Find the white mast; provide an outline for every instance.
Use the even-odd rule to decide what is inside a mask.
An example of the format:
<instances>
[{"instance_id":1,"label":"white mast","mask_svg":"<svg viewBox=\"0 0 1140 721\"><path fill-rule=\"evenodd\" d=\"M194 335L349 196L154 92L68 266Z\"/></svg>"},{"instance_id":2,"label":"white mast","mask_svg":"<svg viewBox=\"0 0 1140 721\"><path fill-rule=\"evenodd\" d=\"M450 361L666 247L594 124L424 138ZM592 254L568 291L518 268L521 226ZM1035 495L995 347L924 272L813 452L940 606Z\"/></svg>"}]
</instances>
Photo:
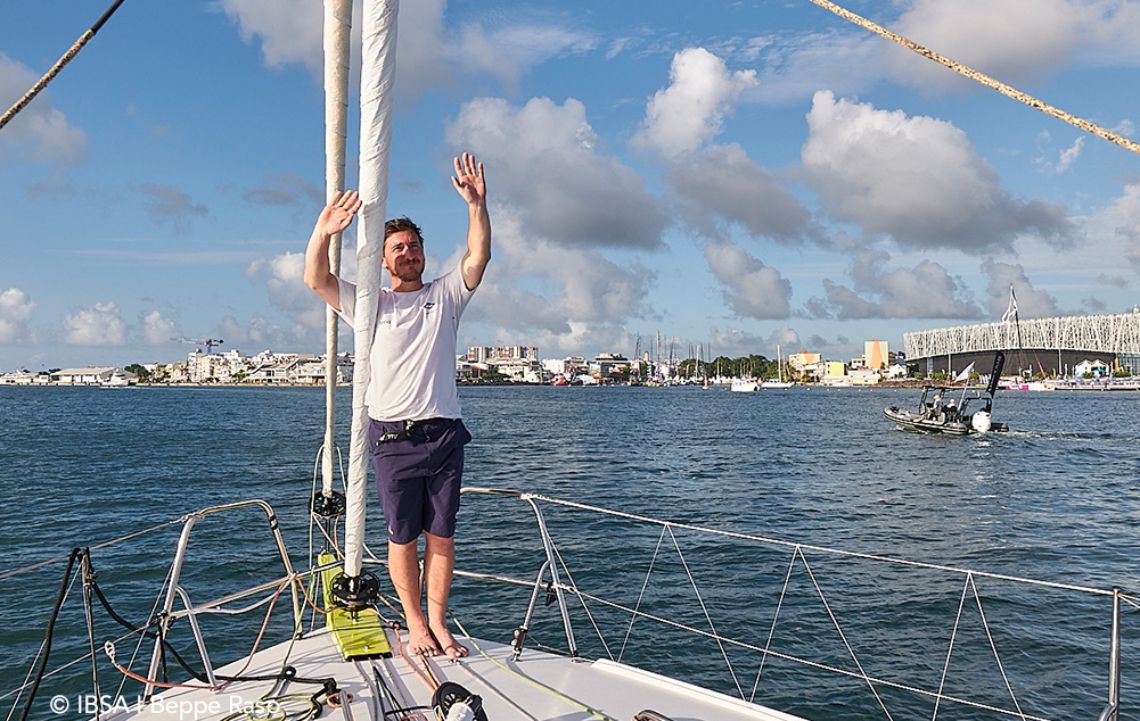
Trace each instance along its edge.
<instances>
[{"instance_id":1,"label":"white mast","mask_svg":"<svg viewBox=\"0 0 1140 721\"><path fill-rule=\"evenodd\" d=\"M364 537L365 501L369 452L367 440L368 419L365 395L370 378L370 356L381 277L381 263L388 183L387 173L391 140L392 93L395 77L395 65L397 0L364 0L362 28L360 171L360 199L363 203L359 218L357 254L357 296L355 312L353 412L345 532L345 575L352 578L360 575Z\"/></svg>"},{"instance_id":2,"label":"white mast","mask_svg":"<svg viewBox=\"0 0 1140 721\"><path fill-rule=\"evenodd\" d=\"M338 192L344 189L348 83L352 0L324 0L324 56L326 184L326 199L330 199ZM326 423L321 462L323 496L327 499L332 498L333 488L335 398L337 374L337 338L338 322L336 312L329 305L326 309ZM329 249L330 270L335 275L339 275L341 254L341 234L337 233L332 237Z\"/></svg>"}]
</instances>

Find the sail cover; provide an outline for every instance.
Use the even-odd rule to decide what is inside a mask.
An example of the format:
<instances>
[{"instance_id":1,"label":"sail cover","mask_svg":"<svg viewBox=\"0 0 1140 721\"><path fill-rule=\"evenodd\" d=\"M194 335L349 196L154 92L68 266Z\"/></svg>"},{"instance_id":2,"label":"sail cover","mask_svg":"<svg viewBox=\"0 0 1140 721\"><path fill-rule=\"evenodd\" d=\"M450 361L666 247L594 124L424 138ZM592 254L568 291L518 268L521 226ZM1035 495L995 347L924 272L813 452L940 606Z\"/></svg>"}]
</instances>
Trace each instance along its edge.
<instances>
[{"instance_id":1,"label":"sail cover","mask_svg":"<svg viewBox=\"0 0 1140 721\"><path fill-rule=\"evenodd\" d=\"M345 155L347 131L347 107L352 0L324 0L324 60L326 183L326 201L345 188ZM322 494L329 499L333 492L333 467L336 383L337 379L337 342L338 320L336 312L330 307L326 307L326 422L321 462ZM339 276L341 253L341 234L337 233L332 239L329 251L330 267L333 274Z\"/></svg>"},{"instance_id":2,"label":"sail cover","mask_svg":"<svg viewBox=\"0 0 1140 721\"><path fill-rule=\"evenodd\" d=\"M388 172L395 65L397 0L364 0L362 20L361 113L360 148L360 198L363 204L360 212L357 242L357 293L354 336L355 363L354 368L352 429L346 506L345 551L344 574L353 578L360 574L363 550L368 459L368 418L365 397L370 378L370 358L381 278L384 227L388 189Z\"/></svg>"}]
</instances>

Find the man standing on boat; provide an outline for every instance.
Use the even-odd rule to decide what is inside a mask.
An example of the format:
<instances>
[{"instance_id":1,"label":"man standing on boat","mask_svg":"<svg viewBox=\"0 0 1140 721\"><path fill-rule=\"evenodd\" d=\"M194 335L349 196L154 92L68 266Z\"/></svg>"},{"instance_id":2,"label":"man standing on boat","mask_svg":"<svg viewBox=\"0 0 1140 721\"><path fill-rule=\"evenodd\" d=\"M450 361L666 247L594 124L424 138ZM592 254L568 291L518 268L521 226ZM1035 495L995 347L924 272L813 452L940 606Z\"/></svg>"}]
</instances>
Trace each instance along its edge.
<instances>
[{"instance_id":1,"label":"man standing on boat","mask_svg":"<svg viewBox=\"0 0 1140 721\"><path fill-rule=\"evenodd\" d=\"M491 233L483 165L467 152L454 159L453 187L468 206L467 249L458 266L427 284L422 278L425 262L421 229L407 217L386 222L382 263L391 276L391 287L380 290L375 338L371 350L371 380L366 392L372 465L388 530L388 569L406 615L410 653L458 658L470 653L448 630L446 613L455 560L454 538L465 444L472 438L463 425L454 376L459 317L481 281L490 258ZM320 214L306 250L305 283L352 326L355 303L355 285L331 274L328 253L331 237L347 228L362 205L355 190L337 194ZM422 609L418 540L421 533L425 539L423 571L427 598L427 616Z\"/></svg>"}]
</instances>

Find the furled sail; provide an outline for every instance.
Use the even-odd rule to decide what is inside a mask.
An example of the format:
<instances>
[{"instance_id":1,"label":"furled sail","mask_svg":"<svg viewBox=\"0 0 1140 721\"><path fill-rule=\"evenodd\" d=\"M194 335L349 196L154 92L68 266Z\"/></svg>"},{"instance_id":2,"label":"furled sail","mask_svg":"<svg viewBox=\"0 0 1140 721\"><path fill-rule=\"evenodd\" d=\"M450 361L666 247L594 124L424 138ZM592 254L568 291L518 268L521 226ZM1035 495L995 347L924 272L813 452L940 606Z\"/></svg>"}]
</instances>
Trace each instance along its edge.
<instances>
[{"instance_id":1,"label":"furled sail","mask_svg":"<svg viewBox=\"0 0 1140 721\"><path fill-rule=\"evenodd\" d=\"M370 376L370 357L381 278L381 267L388 182L388 171L395 65L397 0L364 0L362 24L361 111L360 152L360 198L363 204L359 216L357 255L357 290L354 344L353 416L346 504L345 551L344 573L351 578L360 575L363 553L368 457L368 418L365 398Z\"/></svg>"},{"instance_id":2,"label":"furled sail","mask_svg":"<svg viewBox=\"0 0 1140 721\"><path fill-rule=\"evenodd\" d=\"M326 200L345 188L345 155L346 149L349 60L352 0L324 0L324 79L325 101ZM323 495L327 500L333 496L335 401L338 345L337 341L338 315L329 305L326 309L326 422L321 462L322 486ZM339 276L341 255L341 233L332 237L329 251L330 269L333 274Z\"/></svg>"}]
</instances>

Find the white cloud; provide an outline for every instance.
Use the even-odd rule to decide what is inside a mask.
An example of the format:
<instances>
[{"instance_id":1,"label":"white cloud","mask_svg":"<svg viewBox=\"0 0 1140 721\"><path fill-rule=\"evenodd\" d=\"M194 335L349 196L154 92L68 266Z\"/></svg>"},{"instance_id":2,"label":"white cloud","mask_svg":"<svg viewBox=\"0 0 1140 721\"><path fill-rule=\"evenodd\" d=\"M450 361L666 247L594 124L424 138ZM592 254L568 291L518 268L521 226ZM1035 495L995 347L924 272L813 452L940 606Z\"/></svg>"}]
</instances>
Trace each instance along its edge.
<instances>
[{"instance_id":1,"label":"white cloud","mask_svg":"<svg viewBox=\"0 0 1140 721\"><path fill-rule=\"evenodd\" d=\"M783 34L773 39L773 44L762 50L758 85L745 93L745 99L761 102L779 104L794 102L810 97L821 88L827 88L838 95L856 94L873 87L882 80L885 62L882 40L861 30L839 32Z\"/></svg>"},{"instance_id":2,"label":"white cloud","mask_svg":"<svg viewBox=\"0 0 1140 721\"><path fill-rule=\"evenodd\" d=\"M1126 185L1123 194L1102 211L1090 219L1088 225L1104 238L1104 243L1099 243L1097 247L1109 252L1102 252L1100 257L1111 257L1109 249L1114 246L1119 247L1124 259L1136 270L1140 272L1140 182Z\"/></svg>"},{"instance_id":3,"label":"white cloud","mask_svg":"<svg viewBox=\"0 0 1140 721\"><path fill-rule=\"evenodd\" d=\"M1087 2L1070 0L956 0L953 4L933 0L915 0L892 26L897 32L944 55L1008 82L1021 82L1043 78L1065 65L1080 41L1081 29L1085 22ZM908 50L893 47L890 57L891 68L899 79L919 87L927 88L968 82L956 74Z\"/></svg>"},{"instance_id":4,"label":"white cloud","mask_svg":"<svg viewBox=\"0 0 1140 721\"><path fill-rule=\"evenodd\" d=\"M303 279L304 267L304 252L288 252L268 259L257 259L248 266L247 275L252 281L264 284L270 301L276 307L284 311L293 319L297 326L313 331L324 329L326 316L324 303L308 288Z\"/></svg>"},{"instance_id":5,"label":"white cloud","mask_svg":"<svg viewBox=\"0 0 1140 721\"><path fill-rule=\"evenodd\" d=\"M516 207L527 234L574 248L598 246L657 248L667 220L655 199L646 192L642 178L615 158L602 156L595 149L597 140L586 118L585 106L573 98L560 105L547 98L535 98L519 109L500 99L480 98L464 104L457 119L446 128L447 141L457 148L470 148L486 163L489 191L492 197Z\"/></svg>"},{"instance_id":6,"label":"white cloud","mask_svg":"<svg viewBox=\"0 0 1140 721\"><path fill-rule=\"evenodd\" d=\"M1031 318L1052 317L1067 314L1058 307L1056 299L1049 293L1035 288L1030 282L1022 265L991 261L986 261L982 266L982 271L990 278L987 291L989 311L993 317L1000 318L1006 311L1009 305L1011 285L1015 293L1019 317L1024 319Z\"/></svg>"},{"instance_id":7,"label":"white cloud","mask_svg":"<svg viewBox=\"0 0 1140 721\"><path fill-rule=\"evenodd\" d=\"M1075 230L1060 207L1041 201L1021 201L1004 190L995 171L976 151L963 132L948 122L922 116L908 117L904 112L879 110L870 105L838 100L828 91L816 93L808 119L810 134L801 151L808 180L818 193L826 210L841 221L858 223L867 234L889 234L899 245L922 248L945 247L971 252L997 247L1008 247L1017 236L1032 233L1058 246L1071 242Z\"/></svg>"},{"instance_id":8,"label":"white cloud","mask_svg":"<svg viewBox=\"0 0 1140 721\"><path fill-rule=\"evenodd\" d=\"M667 158L673 158L696 150L713 139L720 131L725 115L731 111L731 103L743 92L756 84L756 72L752 70L730 73L723 60L702 48L689 48L675 54L670 71L670 86L657 92L648 102L643 126L633 138L634 146L650 149Z\"/></svg>"},{"instance_id":9,"label":"white cloud","mask_svg":"<svg viewBox=\"0 0 1140 721\"><path fill-rule=\"evenodd\" d=\"M52 162L73 163L83 159L86 155L87 143L86 135L82 129L71 124L63 113L52 106L48 92L44 90L12 120L0 135L0 160L18 156L29 156L37 160ZM39 79L39 75L29 68L0 52L0 107L6 109L23 96L32 85Z\"/></svg>"},{"instance_id":10,"label":"white cloud","mask_svg":"<svg viewBox=\"0 0 1140 721\"><path fill-rule=\"evenodd\" d=\"M483 282L464 317L464 322L481 323L495 327L499 336L505 339L524 337L544 349L551 348L568 352L585 348L613 348L618 341L626 338L625 324L628 319L643 312L653 273L640 267L624 267L606 258L597 250L582 248L571 252L526 230L517 211L496 206L493 211L495 225L494 256Z\"/></svg>"},{"instance_id":11,"label":"white cloud","mask_svg":"<svg viewBox=\"0 0 1140 721\"><path fill-rule=\"evenodd\" d=\"M142 340L145 344L158 345L169 343L171 339L181 335L174 320L167 318L158 310L154 310L142 316L139 323Z\"/></svg>"},{"instance_id":12,"label":"white cloud","mask_svg":"<svg viewBox=\"0 0 1140 721\"><path fill-rule=\"evenodd\" d=\"M260 39L262 55L266 65L272 68L297 63L307 66L315 75L319 74L322 63L323 12L321 4L300 0L221 0L220 5L228 17L237 24L243 40L251 43L255 37Z\"/></svg>"},{"instance_id":13,"label":"white cloud","mask_svg":"<svg viewBox=\"0 0 1140 721\"><path fill-rule=\"evenodd\" d=\"M902 9L898 17L869 13L868 18L933 50L1014 85L1041 81L1075 62L1096 66L1134 66L1140 62L1140 5L1124 0L905 0L888 4ZM852 25L839 31L823 33L782 33L759 50L760 84L747 94L750 99L780 103L807 97L825 87L839 95L862 93L889 78L928 93L957 89L981 89L978 85L927 59ZM743 57L744 50L737 50L736 57Z\"/></svg>"},{"instance_id":14,"label":"white cloud","mask_svg":"<svg viewBox=\"0 0 1140 721\"><path fill-rule=\"evenodd\" d=\"M978 319L983 317L982 310L971 297L963 281L949 273L942 265L926 260L921 261L911 268L884 269L890 257L883 252L861 252L856 255L851 274L854 284L853 289L828 279L822 280L828 301L825 307L841 320L873 318L933 318ZM809 312L819 317L821 305L809 303Z\"/></svg>"},{"instance_id":15,"label":"white cloud","mask_svg":"<svg viewBox=\"0 0 1140 721\"><path fill-rule=\"evenodd\" d=\"M27 324L36 305L21 289L10 287L0 293L0 344L8 344L16 342L26 337L27 331Z\"/></svg>"},{"instance_id":16,"label":"white cloud","mask_svg":"<svg viewBox=\"0 0 1140 721\"><path fill-rule=\"evenodd\" d=\"M715 220L739 224L754 236L764 236L786 241L800 240L809 232L810 213L788 192L781 187L774 175L750 159L737 144L723 146L713 146L670 165L667 171L667 179L673 192L685 201L686 217L707 235L715 235Z\"/></svg>"},{"instance_id":17,"label":"white cloud","mask_svg":"<svg viewBox=\"0 0 1140 721\"><path fill-rule=\"evenodd\" d=\"M1070 147L1061 151L1056 162L1050 161L1040 157L1036 162L1044 173L1055 175L1059 175L1067 172L1080 156L1085 140L1085 136L1078 136ZM1041 133L1041 139L1047 142L1049 138L1048 132Z\"/></svg>"},{"instance_id":18,"label":"white cloud","mask_svg":"<svg viewBox=\"0 0 1140 721\"><path fill-rule=\"evenodd\" d=\"M65 333L64 340L68 345L89 346L120 346L126 343L126 327L116 303L98 303L88 308L83 308L64 318L63 325Z\"/></svg>"},{"instance_id":19,"label":"white cloud","mask_svg":"<svg viewBox=\"0 0 1140 721\"><path fill-rule=\"evenodd\" d=\"M762 319L785 318L789 316L790 283L775 269L766 265L736 244L726 241L709 243L705 248L705 256L713 273L726 287L722 292L726 301L738 316Z\"/></svg>"},{"instance_id":20,"label":"white cloud","mask_svg":"<svg viewBox=\"0 0 1140 721\"><path fill-rule=\"evenodd\" d=\"M591 50L598 42L592 35L552 24L518 18L495 27L470 22L461 28L449 28L444 25L445 0L416 0L400 3L396 49L397 76L395 93L399 102L413 99L425 91L455 84L457 75L479 73L491 75L510 87L532 67L554 57ZM221 0L221 7L238 28L245 42L259 41L264 61L268 68L300 63L317 79L323 74L323 12L321 4L305 0ZM361 3L353 3L352 58L360 57Z\"/></svg>"},{"instance_id":21,"label":"white cloud","mask_svg":"<svg viewBox=\"0 0 1140 721\"><path fill-rule=\"evenodd\" d=\"M593 49L598 41L593 35L560 27L522 23L490 30L478 24L466 24L460 33L457 46L449 55L467 71L478 70L497 78L508 88L515 88L522 73L531 67L558 56L584 53Z\"/></svg>"}]
</instances>

